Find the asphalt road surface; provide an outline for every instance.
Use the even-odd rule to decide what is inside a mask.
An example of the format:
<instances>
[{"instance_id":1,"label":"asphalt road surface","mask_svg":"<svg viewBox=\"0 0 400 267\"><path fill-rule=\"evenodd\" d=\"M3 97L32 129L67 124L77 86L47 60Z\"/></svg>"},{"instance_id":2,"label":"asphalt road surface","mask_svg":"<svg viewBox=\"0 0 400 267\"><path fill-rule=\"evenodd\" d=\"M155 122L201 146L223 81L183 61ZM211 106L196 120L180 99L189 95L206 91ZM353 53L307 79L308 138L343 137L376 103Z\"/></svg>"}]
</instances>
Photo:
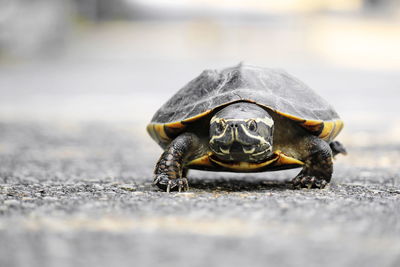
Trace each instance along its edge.
<instances>
[{"instance_id":1,"label":"asphalt road surface","mask_svg":"<svg viewBox=\"0 0 400 267\"><path fill-rule=\"evenodd\" d=\"M168 194L157 190L151 186L152 168L160 150L148 140L139 138L135 126L115 123L71 123L0 123L0 266L151 266L155 265L174 266L268 266L273 264L283 266L400 266L400 179L398 165L388 169L375 161L374 157L399 157L399 147L349 147L350 156L337 159L333 183L324 190L292 190L287 182L296 174L296 170L258 174L241 174L198 172L190 173L190 192ZM354 161L358 156L364 159L364 167Z\"/></svg>"}]
</instances>

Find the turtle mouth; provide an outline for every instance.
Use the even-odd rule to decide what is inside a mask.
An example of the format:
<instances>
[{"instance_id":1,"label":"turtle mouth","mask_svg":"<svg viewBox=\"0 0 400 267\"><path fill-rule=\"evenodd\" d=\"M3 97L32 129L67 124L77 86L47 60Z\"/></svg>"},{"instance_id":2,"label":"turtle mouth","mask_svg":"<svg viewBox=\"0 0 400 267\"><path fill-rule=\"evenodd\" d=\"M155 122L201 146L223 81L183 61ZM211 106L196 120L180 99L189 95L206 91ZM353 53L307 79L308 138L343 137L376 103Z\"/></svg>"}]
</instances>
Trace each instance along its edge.
<instances>
[{"instance_id":1,"label":"turtle mouth","mask_svg":"<svg viewBox=\"0 0 400 267\"><path fill-rule=\"evenodd\" d=\"M234 165L239 164L257 164L268 163L276 161L279 157L278 155L273 153L266 158L265 158L262 160L255 161L243 160L235 160L223 158L220 157L216 154L210 156L210 160L218 164Z\"/></svg>"},{"instance_id":2,"label":"turtle mouth","mask_svg":"<svg viewBox=\"0 0 400 267\"><path fill-rule=\"evenodd\" d=\"M234 141L230 147L230 154L240 154L244 152L243 146L238 142Z\"/></svg>"},{"instance_id":3,"label":"turtle mouth","mask_svg":"<svg viewBox=\"0 0 400 267\"><path fill-rule=\"evenodd\" d=\"M230 145L221 145L216 148L211 148L215 155L220 159L226 161L233 161L254 162L259 162L264 161L271 156L272 152L272 146L268 144L258 145L244 145L238 142L234 142Z\"/></svg>"},{"instance_id":4,"label":"turtle mouth","mask_svg":"<svg viewBox=\"0 0 400 267\"><path fill-rule=\"evenodd\" d=\"M258 152L257 153L253 153L251 154L251 158L256 159L261 159L265 160L267 158L271 157L272 153L272 146L268 144L269 145L264 145L262 149Z\"/></svg>"}]
</instances>

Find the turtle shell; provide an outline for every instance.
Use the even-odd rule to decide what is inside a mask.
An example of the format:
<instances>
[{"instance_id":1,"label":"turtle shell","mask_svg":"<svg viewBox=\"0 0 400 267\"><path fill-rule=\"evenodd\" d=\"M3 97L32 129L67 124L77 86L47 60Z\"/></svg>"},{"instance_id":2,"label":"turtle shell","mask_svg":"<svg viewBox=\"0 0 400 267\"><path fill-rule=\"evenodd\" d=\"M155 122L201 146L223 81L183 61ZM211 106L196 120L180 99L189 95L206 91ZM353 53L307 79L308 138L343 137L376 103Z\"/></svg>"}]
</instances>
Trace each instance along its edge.
<instances>
[{"instance_id":1,"label":"turtle shell","mask_svg":"<svg viewBox=\"0 0 400 267\"><path fill-rule=\"evenodd\" d=\"M312 134L329 142L336 137L343 127L343 123L332 106L301 81L282 70L265 68L240 64L237 66L220 70L206 70L181 89L156 112L147 128L152 138L164 147L190 124L212 113L217 109L235 102L245 101L255 103L292 120L306 129Z\"/></svg>"}]
</instances>

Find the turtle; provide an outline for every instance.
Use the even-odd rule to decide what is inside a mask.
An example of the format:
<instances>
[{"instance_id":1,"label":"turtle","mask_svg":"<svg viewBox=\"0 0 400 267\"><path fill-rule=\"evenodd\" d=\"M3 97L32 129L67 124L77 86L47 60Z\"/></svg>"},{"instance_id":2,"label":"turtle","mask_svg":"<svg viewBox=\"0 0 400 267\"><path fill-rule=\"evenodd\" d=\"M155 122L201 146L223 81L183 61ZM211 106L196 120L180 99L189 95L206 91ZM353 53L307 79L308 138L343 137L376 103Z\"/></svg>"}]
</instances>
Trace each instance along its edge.
<instances>
[{"instance_id":1,"label":"turtle","mask_svg":"<svg viewBox=\"0 0 400 267\"><path fill-rule=\"evenodd\" d=\"M185 191L189 189L187 175L189 169L231 172L257 172L281 170L302 167L301 171L290 183L294 189L307 188L323 188L330 182L333 171L333 157L340 153L346 154L346 150L342 144L334 139L343 128L343 122L330 104L309 87L295 77L280 69L266 68L241 63L235 66L217 70L206 70L187 84L168 100L154 115L147 127L148 133L161 147L164 151L155 166L153 184L163 191Z\"/></svg>"}]
</instances>

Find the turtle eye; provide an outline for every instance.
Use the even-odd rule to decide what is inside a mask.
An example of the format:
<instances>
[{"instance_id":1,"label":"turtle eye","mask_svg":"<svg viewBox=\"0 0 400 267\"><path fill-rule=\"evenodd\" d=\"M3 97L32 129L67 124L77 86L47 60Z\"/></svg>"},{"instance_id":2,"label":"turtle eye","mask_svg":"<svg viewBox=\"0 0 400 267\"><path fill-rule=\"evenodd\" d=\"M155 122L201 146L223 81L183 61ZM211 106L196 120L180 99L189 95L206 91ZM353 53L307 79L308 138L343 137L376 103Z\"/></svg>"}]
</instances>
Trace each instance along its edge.
<instances>
[{"instance_id":1,"label":"turtle eye","mask_svg":"<svg viewBox=\"0 0 400 267\"><path fill-rule=\"evenodd\" d=\"M216 128L217 133L222 133L225 127L225 125L223 121L220 122L222 123L217 123Z\"/></svg>"},{"instance_id":2,"label":"turtle eye","mask_svg":"<svg viewBox=\"0 0 400 267\"><path fill-rule=\"evenodd\" d=\"M249 120L247 124L248 129L253 132L257 130L257 124L255 120Z\"/></svg>"}]
</instances>

